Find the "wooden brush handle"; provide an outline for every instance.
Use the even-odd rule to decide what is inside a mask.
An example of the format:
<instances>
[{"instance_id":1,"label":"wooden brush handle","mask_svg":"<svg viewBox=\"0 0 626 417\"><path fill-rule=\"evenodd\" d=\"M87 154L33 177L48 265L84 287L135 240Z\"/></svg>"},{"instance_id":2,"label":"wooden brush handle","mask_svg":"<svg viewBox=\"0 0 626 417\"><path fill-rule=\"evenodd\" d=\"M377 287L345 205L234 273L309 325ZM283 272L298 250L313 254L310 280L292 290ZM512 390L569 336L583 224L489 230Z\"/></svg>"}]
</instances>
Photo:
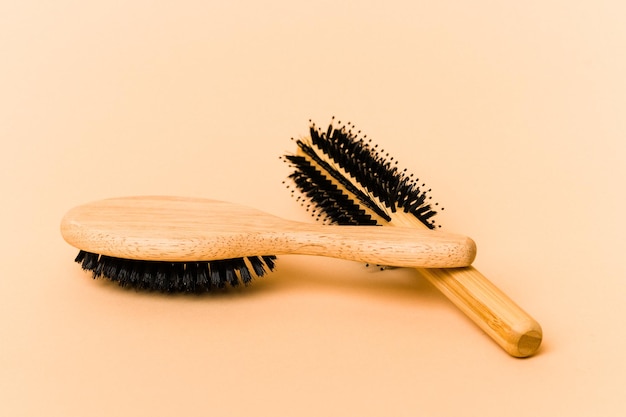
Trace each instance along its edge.
<instances>
[{"instance_id":1,"label":"wooden brush handle","mask_svg":"<svg viewBox=\"0 0 626 417\"><path fill-rule=\"evenodd\" d=\"M515 357L529 357L537 351L542 341L542 330L540 324L535 320L477 270L473 267L453 269L419 269L420 273L471 319L509 354Z\"/></svg>"},{"instance_id":2,"label":"wooden brush handle","mask_svg":"<svg viewBox=\"0 0 626 417\"><path fill-rule=\"evenodd\" d=\"M246 238L245 242L237 241L234 247L255 243L252 249L258 251L262 248L265 252L277 254L296 254L328 256L365 263L401 267L446 268L464 267L472 264L476 254L476 247L474 241L468 237L451 233L427 230L417 230L413 228L388 228L376 226L324 226L316 224L291 223L292 227L287 227L287 222L282 229L263 234L259 234Z\"/></svg>"},{"instance_id":3,"label":"wooden brush handle","mask_svg":"<svg viewBox=\"0 0 626 417\"><path fill-rule=\"evenodd\" d=\"M542 340L542 329L538 322L527 313L476 269L471 267L452 269L426 269L418 268L421 274L508 353L516 357L527 357L533 355L538 349ZM386 225L393 226L413 227L417 229L425 229L426 226L414 217L400 213L394 216L394 221Z\"/></svg>"}]
</instances>

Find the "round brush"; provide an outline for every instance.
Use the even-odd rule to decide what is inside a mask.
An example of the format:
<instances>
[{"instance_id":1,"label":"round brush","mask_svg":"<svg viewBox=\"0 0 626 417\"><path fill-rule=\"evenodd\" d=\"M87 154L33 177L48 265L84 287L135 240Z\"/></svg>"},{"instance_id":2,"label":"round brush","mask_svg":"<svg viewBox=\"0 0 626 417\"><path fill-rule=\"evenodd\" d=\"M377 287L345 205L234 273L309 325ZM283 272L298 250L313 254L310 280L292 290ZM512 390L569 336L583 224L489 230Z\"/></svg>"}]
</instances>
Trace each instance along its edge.
<instances>
[{"instance_id":1,"label":"round brush","mask_svg":"<svg viewBox=\"0 0 626 417\"><path fill-rule=\"evenodd\" d=\"M325 129L318 128L312 122L309 137L296 140L297 154L283 156L293 169L290 178L310 211L325 223L344 225L377 225L414 228L420 230L437 229L434 219L438 205L432 202L425 185L406 170L400 170L396 161L358 131L353 131L353 125L331 124ZM542 330L538 322L534 319L476 269L472 267L453 269L419 269L419 273L438 289L506 351L514 357L526 357L536 353L542 341Z\"/></svg>"}]
</instances>

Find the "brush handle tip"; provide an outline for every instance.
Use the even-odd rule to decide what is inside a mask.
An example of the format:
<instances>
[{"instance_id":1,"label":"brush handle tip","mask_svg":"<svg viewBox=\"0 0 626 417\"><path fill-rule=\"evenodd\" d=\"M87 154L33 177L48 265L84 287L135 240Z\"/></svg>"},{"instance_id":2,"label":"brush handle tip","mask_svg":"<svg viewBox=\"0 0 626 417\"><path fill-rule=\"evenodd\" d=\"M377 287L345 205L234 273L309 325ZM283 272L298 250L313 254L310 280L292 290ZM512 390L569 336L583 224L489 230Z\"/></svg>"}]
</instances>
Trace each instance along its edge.
<instances>
[{"instance_id":1,"label":"brush handle tip","mask_svg":"<svg viewBox=\"0 0 626 417\"><path fill-rule=\"evenodd\" d=\"M543 336L542 330L538 323L535 322L533 326L534 328L522 334L518 340L516 345L507 352L513 356L522 358L534 355L538 350L542 342Z\"/></svg>"},{"instance_id":2,"label":"brush handle tip","mask_svg":"<svg viewBox=\"0 0 626 417\"><path fill-rule=\"evenodd\" d=\"M453 269L419 269L420 273L439 290L511 356L522 358L532 356L539 350L543 337L542 329L538 322L534 319L476 269L472 267Z\"/></svg>"}]
</instances>

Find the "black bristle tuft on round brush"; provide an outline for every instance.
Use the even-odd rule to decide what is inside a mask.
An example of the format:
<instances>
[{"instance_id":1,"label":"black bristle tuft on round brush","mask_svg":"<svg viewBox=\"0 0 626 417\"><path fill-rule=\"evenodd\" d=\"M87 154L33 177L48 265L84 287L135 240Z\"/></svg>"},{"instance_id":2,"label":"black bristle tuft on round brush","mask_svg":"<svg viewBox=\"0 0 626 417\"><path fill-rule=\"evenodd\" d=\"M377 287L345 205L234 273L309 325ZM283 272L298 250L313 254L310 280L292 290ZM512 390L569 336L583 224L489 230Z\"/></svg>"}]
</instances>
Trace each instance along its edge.
<instances>
[{"instance_id":1,"label":"black bristle tuft on round brush","mask_svg":"<svg viewBox=\"0 0 626 417\"><path fill-rule=\"evenodd\" d=\"M289 177L294 183L297 190L305 196L325 218L330 223L345 225L368 225L391 222L394 213L402 211L413 216L430 229L436 228L433 216L437 213L429 201L428 191L423 190L424 184L420 184L418 180L398 169L397 162L376 145L372 146L365 136L360 137L360 131L352 132L352 124L343 125L339 122L336 128L332 121L326 130L317 127L311 121L310 130L310 138L296 140L299 155L285 155L284 159L294 170ZM368 211L378 216L381 220L374 220Z\"/></svg>"},{"instance_id":2,"label":"black bristle tuft on round brush","mask_svg":"<svg viewBox=\"0 0 626 417\"><path fill-rule=\"evenodd\" d=\"M376 221L374 220L320 171L318 170L303 157L293 156L284 157L289 161L296 170L289 176L294 182L299 190L331 219L333 223L343 225L376 225ZM376 210L376 205L372 203L372 209ZM383 211L379 215L385 215Z\"/></svg>"},{"instance_id":3,"label":"black bristle tuft on round brush","mask_svg":"<svg viewBox=\"0 0 626 417\"><path fill-rule=\"evenodd\" d=\"M267 270L274 271L276 257L272 255L268 256L241 258L221 260L206 262L176 262L132 260L105 256L81 250L75 260L84 270L92 272L93 279L102 277L118 283L121 287L129 287L142 290L157 291L167 293L200 293L244 285L248 285L254 277L263 277Z\"/></svg>"}]
</instances>

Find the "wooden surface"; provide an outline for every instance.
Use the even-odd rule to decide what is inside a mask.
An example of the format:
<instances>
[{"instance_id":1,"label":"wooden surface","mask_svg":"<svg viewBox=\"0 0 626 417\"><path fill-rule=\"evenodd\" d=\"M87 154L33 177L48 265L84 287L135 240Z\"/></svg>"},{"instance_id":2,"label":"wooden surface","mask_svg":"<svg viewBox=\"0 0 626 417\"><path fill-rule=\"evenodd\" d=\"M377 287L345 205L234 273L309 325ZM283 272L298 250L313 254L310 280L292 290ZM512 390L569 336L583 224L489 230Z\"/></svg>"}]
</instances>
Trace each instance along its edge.
<instances>
[{"instance_id":1,"label":"wooden surface","mask_svg":"<svg viewBox=\"0 0 626 417\"><path fill-rule=\"evenodd\" d=\"M469 237L449 233L405 228L389 229L372 226L354 227L327 226L290 221L247 207L217 200L164 196L136 197L107 199L82 205L70 210L62 220L61 231L67 242L80 249L94 253L128 259L170 261L205 261L253 256L291 254L326 256L367 263L401 267L462 267L471 265L476 253L475 244Z\"/></svg>"},{"instance_id":2,"label":"wooden surface","mask_svg":"<svg viewBox=\"0 0 626 417\"><path fill-rule=\"evenodd\" d=\"M521 416L625 417L626 333L625 199L626 29L626 4L612 0L503 2L486 1L302 2L275 0L268 2L151 1L95 2L21 0L0 2L0 138L2 142L0 186L0 415L13 417L206 416L235 417L378 417ZM314 256L282 255L274 272L239 291L201 296L168 296L122 289L105 280L94 280L73 261L77 251L60 236L59 223L67 210L85 202L126 195L179 195L232 201L292 220L313 222L282 185L289 171L278 157L293 150L292 138L307 135L308 119L323 126L333 116L350 121L424 181L444 210L436 216L443 230L472 236L479 248L473 266L541 323L545 336L538 353L526 359L511 358L414 268L379 270L354 262Z\"/></svg>"}]
</instances>

